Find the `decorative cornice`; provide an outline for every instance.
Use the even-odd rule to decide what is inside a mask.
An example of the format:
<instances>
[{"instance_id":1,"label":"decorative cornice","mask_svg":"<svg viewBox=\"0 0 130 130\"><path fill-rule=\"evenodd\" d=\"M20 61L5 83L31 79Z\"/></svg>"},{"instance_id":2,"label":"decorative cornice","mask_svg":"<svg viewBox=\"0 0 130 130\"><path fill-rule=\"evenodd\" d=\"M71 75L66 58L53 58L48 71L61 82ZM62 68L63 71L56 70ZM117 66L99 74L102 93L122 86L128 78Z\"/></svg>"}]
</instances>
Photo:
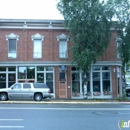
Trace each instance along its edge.
<instances>
[{"instance_id":1,"label":"decorative cornice","mask_svg":"<svg viewBox=\"0 0 130 130\"><path fill-rule=\"evenodd\" d=\"M19 40L19 36L14 34L15 33L10 33L12 34L6 35L6 40L10 39L14 39Z\"/></svg>"},{"instance_id":2,"label":"decorative cornice","mask_svg":"<svg viewBox=\"0 0 130 130\"><path fill-rule=\"evenodd\" d=\"M69 40L69 36L65 35L66 34L62 34L58 36L57 37L57 41L64 40L70 41Z\"/></svg>"},{"instance_id":3,"label":"decorative cornice","mask_svg":"<svg viewBox=\"0 0 130 130\"><path fill-rule=\"evenodd\" d=\"M36 34L31 36L32 41L35 39L41 39L43 41L44 40L44 36L43 36L38 33Z\"/></svg>"}]
</instances>

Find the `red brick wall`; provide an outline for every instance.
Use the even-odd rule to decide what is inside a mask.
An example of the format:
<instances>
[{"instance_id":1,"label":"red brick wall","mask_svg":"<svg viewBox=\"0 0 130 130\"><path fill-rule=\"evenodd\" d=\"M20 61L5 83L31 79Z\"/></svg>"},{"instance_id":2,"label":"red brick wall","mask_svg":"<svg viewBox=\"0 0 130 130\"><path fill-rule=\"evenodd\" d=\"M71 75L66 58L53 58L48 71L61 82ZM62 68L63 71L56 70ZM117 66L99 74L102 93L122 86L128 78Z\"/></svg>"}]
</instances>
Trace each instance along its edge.
<instances>
[{"instance_id":1,"label":"red brick wall","mask_svg":"<svg viewBox=\"0 0 130 130\"><path fill-rule=\"evenodd\" d=\"M69 34L64 30L35 30L17 29L1 29L0 32L0 61L12 61L15 59L8 59L7 55L8 53L8 41L6 41L6 35L8 35L11 33L15 33L13 34L19 35L19 39L17 42L17 59L14 60L17 61L60 61L67 61L71 60L71 55L70 57L71 52L69 50L69 55L67 59L60 59L59 56L59 43L57 40L57 36L62 34L63 33L67 35ZM42 59L33 59L33 41L31 40L31 36L37 34L35 33L39 33L39 34L44 36L43 47L43 52L42 50L43 55ZM111 61L115 61L117 60L116 55L116 34L117 36L116 31L112 31L111 39L107 49L103 56L100 60ZM68 47L69 49L71 45L69 41L68 42Z\"/></svg>"},{"instance_id":2,"label":"red brick wall","mask_svg":"<svg viewBox=\"0 0 130 130\"><path fill-rule=\"evenodd\" d=\"M57 40L57 36L62 34L63 33L68 34L64 31L66 30L29 30L23 29L25 30L20 29L14 30L16 29L8 30L10 29L3 30L1 28L0 33L0 52L1 58L0 56L0 61L8 61L12 60L19 61L58 61L62 59L59 59L59 42ZM42 50L43 56L42 54L42 59L33 59L33 41L31 40L31 36L37 34L35 33L39 33L39 34L44 36L43 46ZM13 33L17 35L19 35L19 40L17 42L17 59L8 59L8 41L6 41L6 35L12 34L10 33ZM71 59L69 58L65 59L63 59L67 61ZM68 44L70 44L69 41Z\"/></svg>"},{"instance_id":3,"label":"red brick wall","mask_svg":"<svg viewBox=\"0 0 130 130\"><path fill-rule=\"evenodd\" d=\"M117 32L115 31L111 31L111 37L110 42L107 49L104 54L100 59L100 60L105 61L117 61L117 52L116 51L117 47L116 40Z\"/></svg>"},{"instance_id":4,"label":"red brick wall","mask_svg":"<svg viewBox=\"0 0 130 130\"><path fill-rule=\"evenodd\" d=\"M55 68L55 74L54 72L55 76L55 94L56 98L59 98L59 67L57 65Z\"/></svg>"},{"instance_id":5,"label":"red brick wall","mask_svg":"<svg viewBox=\"0 0 130 130\"><path fill-rule=\"evenodd\" d=\"M116 70L116 66L112 66L111 70L112 68L112 87L113 85L112 90L113 94L112 92L113 98L116 98L117 96L117 79ZM115 71L114 72L114 70L115 70Z\"/></svg>"}]
</instances>

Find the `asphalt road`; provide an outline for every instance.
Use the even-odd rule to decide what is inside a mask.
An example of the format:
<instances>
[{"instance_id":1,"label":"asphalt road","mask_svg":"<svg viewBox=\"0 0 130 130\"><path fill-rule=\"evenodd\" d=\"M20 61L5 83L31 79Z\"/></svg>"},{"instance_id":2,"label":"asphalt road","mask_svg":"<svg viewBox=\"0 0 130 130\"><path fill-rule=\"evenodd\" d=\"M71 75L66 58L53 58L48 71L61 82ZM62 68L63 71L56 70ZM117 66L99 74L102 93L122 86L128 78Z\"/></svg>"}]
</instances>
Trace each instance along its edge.
<instances>
[{"instance_id":1,"label":"asphalt road","mask_svg":"<svg viewBox=\"0 0 130 130\"><path fill-rule=\"evenodd\" d=\"M130 120L130 105L128 104L76 104L0 104L0 130L119 130L118 125L119 124L120 126L123 118L126 123ZM122 129L126 129L128 128L124 128Z\"/></svg>"}]
</instances>

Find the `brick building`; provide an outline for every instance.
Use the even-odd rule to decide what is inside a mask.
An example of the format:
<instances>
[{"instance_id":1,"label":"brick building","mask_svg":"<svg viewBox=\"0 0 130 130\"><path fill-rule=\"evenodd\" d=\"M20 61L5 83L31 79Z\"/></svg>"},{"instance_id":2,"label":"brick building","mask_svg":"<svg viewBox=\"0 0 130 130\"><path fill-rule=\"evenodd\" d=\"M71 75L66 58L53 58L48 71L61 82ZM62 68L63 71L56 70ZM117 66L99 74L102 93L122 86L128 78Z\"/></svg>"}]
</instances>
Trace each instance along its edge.
<instances>
[{"instance_id":1,"label":"brick building","mask_svg":"<svg viewBox=\"0 0 130 130\"><path fill-rule=\"evenodd\" d=\"M0 19L0 88L10 87L13 83L18 82L43 82L47 83L51 90L52 95L54 95L54 98L60 98L83 99L83 89L84 91L82 80L83 82L83 76L81 72L75 66L71 64L71 51L69 51L70 46L71 46L69 38L69 34L64 28L62 20L28 20L20 19L22 20L14 19ZM116 31L113 29L111 29L111 38L110 43L106 51L102 57L92 66L87 85L88 98L115 98L122 94L122 89L121 66L122 64L120 60L116 50L118 45L118 40L116 40Z\"/></svg>"}]
</instances>

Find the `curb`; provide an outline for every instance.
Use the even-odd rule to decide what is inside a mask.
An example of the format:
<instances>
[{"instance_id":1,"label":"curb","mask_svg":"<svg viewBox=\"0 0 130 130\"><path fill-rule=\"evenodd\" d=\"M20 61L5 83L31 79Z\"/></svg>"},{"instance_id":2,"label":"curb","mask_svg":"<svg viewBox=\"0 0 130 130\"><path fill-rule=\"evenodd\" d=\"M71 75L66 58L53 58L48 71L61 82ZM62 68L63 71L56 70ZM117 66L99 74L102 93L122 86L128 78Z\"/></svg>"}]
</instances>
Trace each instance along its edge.
<instances>
[{"instance_id":1,"label":"curb","mask_svg":"<svg viewBox=\"0 0 130 130\"><path fill-rule=\"evenodd\" d=\"M0 104L126 104L130 105L130 102L120 102L116 101L118 102L115 101L111 102L107 101L109 102L99 101L91 101L93 102L87 101L0 101Z\"/></svg>"}]
</instances>

